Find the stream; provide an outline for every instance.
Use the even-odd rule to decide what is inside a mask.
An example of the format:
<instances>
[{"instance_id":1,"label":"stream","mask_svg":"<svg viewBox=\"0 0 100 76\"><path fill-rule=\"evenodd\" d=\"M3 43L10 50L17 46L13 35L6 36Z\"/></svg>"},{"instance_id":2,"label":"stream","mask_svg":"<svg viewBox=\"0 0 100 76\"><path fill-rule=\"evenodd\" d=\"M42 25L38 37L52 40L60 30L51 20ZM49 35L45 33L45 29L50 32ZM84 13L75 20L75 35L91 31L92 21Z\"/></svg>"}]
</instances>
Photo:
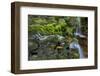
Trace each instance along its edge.
<instances>
[{"instance_id":1,"label":"stream","mask_svg":"<svg viewBox=\"0 0 100 76\"><path fill-rule=\"evenodd\" d=\"M72 41L74 42L70 43L70 49L77 49L80 56L80 58L84 58L85 57L83 51L82 47L81 46L78 42ZM76 33L75 31L74 35L79 37L81 38L85 38L86 37L82 34L81 27L81 19L79 17L77 18L78 24L76 28Z\"/></svg>"}]
</instances>

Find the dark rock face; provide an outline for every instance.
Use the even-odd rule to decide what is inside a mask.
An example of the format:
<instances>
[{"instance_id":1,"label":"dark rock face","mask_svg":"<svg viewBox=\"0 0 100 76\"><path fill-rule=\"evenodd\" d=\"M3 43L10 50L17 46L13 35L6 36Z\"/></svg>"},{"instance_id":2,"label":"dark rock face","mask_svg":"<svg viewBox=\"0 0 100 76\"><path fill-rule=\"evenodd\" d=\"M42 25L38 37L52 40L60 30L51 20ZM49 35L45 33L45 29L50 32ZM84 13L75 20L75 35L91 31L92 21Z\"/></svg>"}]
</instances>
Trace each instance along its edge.
<instances>
[{"instance_id":1,"label":"dark rock face","mask_svg":"<svg viewBox=\"0 0 100 76\"><path fill-rule=\"evenodd\" d=\"M79 44L80 44L84 51L83 51L86 58L88 57L88 39L86 38L79 38Z\"/></svg>"}]
</instances>

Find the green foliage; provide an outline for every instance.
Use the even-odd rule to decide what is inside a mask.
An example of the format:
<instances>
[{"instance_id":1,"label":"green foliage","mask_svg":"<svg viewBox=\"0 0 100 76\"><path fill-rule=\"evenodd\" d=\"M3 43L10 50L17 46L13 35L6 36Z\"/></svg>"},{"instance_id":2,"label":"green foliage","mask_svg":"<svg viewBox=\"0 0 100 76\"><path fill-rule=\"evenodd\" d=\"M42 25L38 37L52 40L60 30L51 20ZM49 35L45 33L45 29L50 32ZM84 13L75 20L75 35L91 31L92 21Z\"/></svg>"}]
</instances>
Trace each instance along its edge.
<instances>
[{"instance_id":1,"label":"green foliage","mask_svg":"<svg viewBox=\"0 0 100 76\"><path fill-rule=\"evenodd\" d=\"M79 54L77 49L73 49L75 50L72 50L71 54L71 58L74 59L78 59L79 58Z\"/></svg>"},{"instance_id":2,"label":"green foliage","mask_svg":"<svg viewBox=\"0 0 100 76\"><path fill-rule=\"evenodd\" d=\"M76 29L79 24L78 20L77 22L77 17L65 16L44 16L40 15L42 16L29 15L28 18L28 36L31 38L34 34L38 34L39 33L43 36L54 35L54 37L51 37L42 42L43 41L39 41L40 44L41 42L39 49L37 50L40 54L40 52L43 52L42 56L38 55L37 56L33 56L31 57L33 61L34 60L38 60L42 59L40 60L49 59L67 59L71 57L73 59L79 58L79 54L77 50L75 48L74 51L73 50L71 54L70 55L72 56L67 55L68 51L69 51L68 46L69 48L70 43L74 41L75 42L79 42L79 40L74 34L76 31ZM83 17L81 17L81 26L82 34L85 34L87 36L86 34L88 33L87 26L88 23L87 18ZM34 49L38 47L38 44L35 42L36 40L32 41L29 41L28 47L29 45L29 50ZM57 46L58 46L58 42L65 43L64 46L60 46L63 48L60 51L62 52L58 54L57 49L54 48ZM58 35L62 37L64 37L64 39L60 40L59 39L57 36ZM42 47L45 46L49 43L50 43L50 45L46 47ZM46 51L46 55L45 53Z\"/></svg>"},{"instance_id":3,"label":"green foliage","mask_svg":"<svg viewBox=\"0 0 100 76\"><path fill-rule=\"evenodd\" d=\"M73 34L74 29L72 25L71 27L71 24L67 23L66 17L52 16L53 17L49 16L40 16L30 17L29 15L29 21L28 32L30 33L34 33L32 34L36 33L40 33L44 35L53 35L51 34L55 35L56 35L56 34L65 36L66 34L70 35L74 35Z\"/></svg>"}]
</instances>

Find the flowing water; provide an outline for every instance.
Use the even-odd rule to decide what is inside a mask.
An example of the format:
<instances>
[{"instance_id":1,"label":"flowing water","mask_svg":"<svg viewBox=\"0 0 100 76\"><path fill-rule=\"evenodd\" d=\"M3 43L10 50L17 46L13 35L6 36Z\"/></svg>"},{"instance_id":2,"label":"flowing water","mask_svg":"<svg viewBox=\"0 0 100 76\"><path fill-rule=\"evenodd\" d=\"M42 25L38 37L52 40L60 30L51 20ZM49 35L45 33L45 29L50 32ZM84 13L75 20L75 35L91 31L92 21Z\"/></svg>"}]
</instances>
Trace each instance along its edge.
<instances>
[{"instance_id":1,"label":"flowing water","mask_svg":"<svg viewBox=\"0 0 100 76\"><path fill-rule=\"evenodd\" d=\"M74 41L70 44L70 48L75 49L77 49L80 56L80 58L84 58L83 50L79 43ZM79 36L80 38L84 38L86 37L82 34L81 27L81 21L79 17L77 19L78 24L76 28L76 32L75 33L74 32L75 36Z\"/></svg>"},{"instance_id":2,"label":"flowing water","mask_svg":"<svg viewBox=\"0 0 100 76\"><path fill-rule=\"evenodd\" d=\"M40 33L38 33L32 36L32 38L31 39L36 41L37 40L40 43L40 42L45 42L45 40L57 37L58 38L58 40L63 40L64 38L63 36L60 36L60 35L48 35L48 36L42 36ZM72 43L70 43L69 47L70 47L70 49L77 49L78 50L79 56L80 58L83 58L86 57L84 56L83 50L80 44L78 43L78 41L74 41ZM82 31L81 31L81 21L79 17L77 18L78 25L77 25L75 33L74 34L75 36L79 36L80 38L84 38L85 36L82 34ZM44 45L44 46L47 46L47 45ZM43 45L42 43L41 45ZM43 46L42 47L43 48ZM40 45L40 44L39 44ZM39 48L39 47L38 47ZM40 48L41 49L41 48ZM46 50L47 50L47 49Z\"/></svg>"},{"instance_id":3,"label":"flowing water","mask_svg":"<svg viewBox=\"0 0 100 76\"><path fill-rule=\"evenodd\" d=\"M78 26L77 24L76 30L75 34L74 32L75 36L78 36L82 38L86 38L85 37L82 33L81 28L81 21L79 17L77 19Z\"/></svg>"},{"instance_id":4,"label":"flowing water","mask_svg":"<svg viewBox=\"0 0 100 76\"><path fill-rule=\"evenodd\" d=\"M73 49L77 49L80 56L80 58L84 58L83 50L81 46L80 46L78 42L73 42L70 44L70 48Z\"/></svg>"}]
</instances>

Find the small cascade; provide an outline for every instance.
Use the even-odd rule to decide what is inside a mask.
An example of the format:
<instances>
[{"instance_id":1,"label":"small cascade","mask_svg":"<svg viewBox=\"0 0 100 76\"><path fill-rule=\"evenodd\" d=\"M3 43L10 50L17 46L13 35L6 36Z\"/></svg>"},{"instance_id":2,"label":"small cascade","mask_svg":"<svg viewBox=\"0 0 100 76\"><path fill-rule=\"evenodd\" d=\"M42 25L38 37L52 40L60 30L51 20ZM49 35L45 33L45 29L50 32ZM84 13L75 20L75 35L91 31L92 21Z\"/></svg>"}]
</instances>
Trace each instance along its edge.
<instances>
[{"instance_id":1,"label":"small cascade","mask_svg":"<svg viewBox=\"0 0 100 76\"><path fill-rule=\"evenodd\" d=\"M70 49L77 49L80 56L80 58L84 58L85 57L83 53L83 50L79 43L76 41L72 41L74 42L70 43ZM86 36L82 34L81 27L81 21L80 17L77 17L77 22L76 33L75 31L74 35L79 37L80 38L85 38Z\"/></svg>"},{"instance_id":2,"label":"small cascade","mask_svg":"<svg viewBox=\"0 0 100 76\"><path fill-rule=\"evenodd\" d=\"M83 50L79 44L78 42L72 42L70 45L70 49L77 49L80 56L80 58L84 58Z\"/></svg>"},{"instance_id":3,"label":"small cascade","mask_svg":"<svg viewBox=\"0 0 100 76\"><path fill-rule=\"evenodd\" d=\"M74 32L75 36L80 36L78 37L83 38L87 37L83 35L81 29L81 21L80 17L77 17L77 20L78 24L76 28L76 32L75 33Z\"/></svg>"}]
</instances>

